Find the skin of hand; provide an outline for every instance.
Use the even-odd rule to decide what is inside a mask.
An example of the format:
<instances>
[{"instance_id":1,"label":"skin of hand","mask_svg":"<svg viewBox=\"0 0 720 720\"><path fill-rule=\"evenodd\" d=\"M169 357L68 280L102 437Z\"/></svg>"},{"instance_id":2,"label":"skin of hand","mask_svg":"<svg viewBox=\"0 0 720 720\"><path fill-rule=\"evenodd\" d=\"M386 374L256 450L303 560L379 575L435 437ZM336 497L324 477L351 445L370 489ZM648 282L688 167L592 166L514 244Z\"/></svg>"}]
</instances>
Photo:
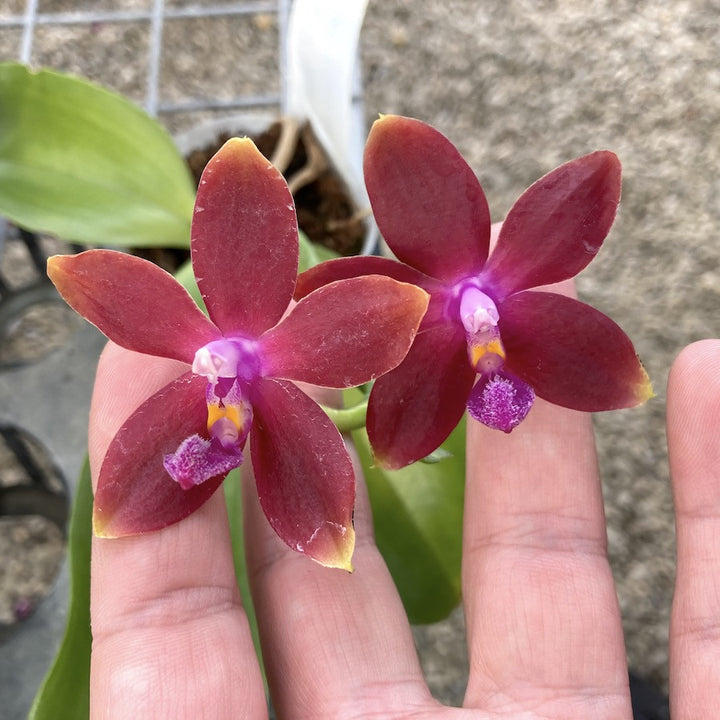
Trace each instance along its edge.
<instances>
[{"instance_id":1,"label":"skin of hand","mask_svg":"<svg viewBox=\"0 0 720 720\"><path fill-rule=\"evenodd\" d=\"M386 567L372 539L372 523L362 477L357 480L355 573L325 569L286 547L272 532L257 503L249 464L244 467L244 506L249 575L261 633L268 682L278 718L285 720L435 719L632 719L625 653L617 599L606 553L605 519L590 416L537 401L527 419L508 436L469 422L462 586L471 666L464 708L445 708L432 698L425 684L405 613ZM93 632L91 718L116 720L165 717L194 719L268 718L263 683L235 582L224 498L219 492L203 508L181 523L147 535L111 540L93 538L91 613ZM720 340L696 342L680 354L671 371L668 389L668 440L676 508L678 567L670 639L671 702L674 720L693 720L711 716L720 698L717 670L720 658ZM179 363L138 355L109 344L99 362L88 441L94 480L109 442L126 417L146 398L185 369Z\"/></svg>"}]
</instances>

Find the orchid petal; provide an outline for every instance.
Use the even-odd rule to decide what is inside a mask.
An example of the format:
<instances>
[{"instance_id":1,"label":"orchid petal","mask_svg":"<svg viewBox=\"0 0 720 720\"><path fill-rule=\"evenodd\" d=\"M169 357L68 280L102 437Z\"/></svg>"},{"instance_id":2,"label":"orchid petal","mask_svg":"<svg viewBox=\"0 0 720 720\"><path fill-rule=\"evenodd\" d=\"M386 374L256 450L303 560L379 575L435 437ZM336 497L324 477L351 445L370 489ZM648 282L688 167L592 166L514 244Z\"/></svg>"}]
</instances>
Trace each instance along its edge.
<instances>
[{"instance_id":1,"label":"orchid petal","mask_svg":"<svg viewBox=\"0 0 720 720\"><path fill-rule=\"evenodd\" d=\"M250 139L234 139L228 141L209 162L200 181L192 224L191 250L194 273L210 316L226 336L235 334L256 337L280 319L292 297L298 266L298 232L293 199L282 176L256 148Z\"/></svg>"},{"instance_id":2,"label":"orchid petal","mask_svg":"<svg viewBox=\"0 0 720 720\"><path fill-rule=\"evenodd\" d=\"M561 165L530 186L514 204L502 225L497 244L483 271L483 278L499 300L516 291L558 282L573 277L589 263L599 250L613 223L620 199L621 183L621 165L616 155L608 151L598 151Z\"/></svg>"},{"instance_id":3,"label":"orchid petal","mask_svg":"<svg viewBox=\"0 0 720 720\"><path fill-rule=\"evenodd\" d=\"M389 258L374 256L351 256L332 259L314 266L298 276L294 297L298 300L324 285L340 280L369 275L382 275L404 283L410 283L431 292L440 285L435 280L405 264Z\"/></svg>"},{"instance_id":4,"label":"orchid petal","mask_svg":"<svg viewBox=\"0 0 720 720\"><path fill-rule=\"evenodd\" d=\"M398 469L427 456L441 445L462 418L467 398L474 382L475 374L468 361L464 329L460 326L448 323L420 331L406 358L399 367L377 380L372 390L368 407L367 428L376 461L386 469Z\"/></svg>"},{"instance_id":5,"label":"orchid petal","mask_svg":"<svg viewBox=\"0 0 720 720\"><path fill-rule=\"evenodd\" d=\"M185 289L169 274L149 261L119 251L98 249L71 255L53 256L48 261L48 275L66 302L114 342L130 350L191 363L197 348L219 337L219 331L199 309Z\"/></svg>"},{"instance_id":6,"label":"orchid petal","mask_svg":"<svg viewBox=\"0 0 720 720\"><path fill-rule=\"evenodd\" d=\"M428 305L429 295L419 288L381 276L373 275L337 281L320 288L303 298L281 322L262 336L260 343L265 375L307 382L324 386L342 388L351 387L367 382L397 366L407 354Z\"/></svg>"},{"instance_id":7,"label":"orchid petal","mask_svg":"<svg viewBox=\"0 0 720 720\"><path fill-rule=\"evenodd\" d=\"M416 120L397 116L384 116L374 123L368 138L364 159L365 179L374 214L382 235L399 260L435 278L452 281L479 272L487 258L490 234L490 215L484 193L474 173L449 140L431 126Z\"/></svg>"},{"instance_id":8,"label":"orchid petal","mask_svg":"<svg viewBox=\"0 0 720 720\"><path fill-rule=\"evenodd\" d=\"M264 512L274 530L285 543L323 565L352 570L351 560L355 539L352 518L355 495L355 482L353 468L342 438L334 425L316 403L291 383L267 378L255 382L253 389L254 418L250 446L259 499Z\"/></svg>"},{"instance_id":9,"label":"orchid petal","mask_svg":"<svg viewBox=\"0 0 720 720\"><path fill-rule=\"evenodd\" d=\"M552 293L529 291L511 296L499 306L500 318L499 327L507 354L506 367L532 386L538 396L555 404L582 411L598 411L637 406L653 396L651 384L630 340L617 324L599 311L574 299Z\"/></svg>"},{"instance_id":10,"label":"orchid petal","mask_svg":"<svg viewBox=\"0 0 720 720\"><path fill-rule=\"evenodd\" d=\"M207 410L204 393L207 382L204 378L187 373L164 387L141 405L122 427L112 441L102 465L94 502L93 527L98 537L119 537L157 530L182 520L203 505L221 484L225 477L221 474L185 491L168 474L163 466L163 459L167 454L175 452L184 439L195 434L206 434Z\"/></svg>"}]
</instances>

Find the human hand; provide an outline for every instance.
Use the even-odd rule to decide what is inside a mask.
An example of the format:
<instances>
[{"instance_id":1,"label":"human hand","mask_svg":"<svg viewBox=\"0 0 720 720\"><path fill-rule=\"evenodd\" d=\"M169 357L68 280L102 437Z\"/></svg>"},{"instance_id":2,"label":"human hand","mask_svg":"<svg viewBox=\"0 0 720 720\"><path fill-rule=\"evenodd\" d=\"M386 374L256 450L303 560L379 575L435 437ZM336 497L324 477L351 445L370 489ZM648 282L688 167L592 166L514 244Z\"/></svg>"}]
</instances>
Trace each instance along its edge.
<instances>
[{"instance_id":1,"label":"human hand","mask_svg":"<svg viewBox=\"0 0 720 720\"><path fill-rule=\"evenodd\" d=\"M487 719L631 718L625 651L615 591L606 555L605 523L590 416L538 402L524 423L508 436L468 423L468 473L464 535L463 589L471 669L464 709L443 708L431 696L424 681L405 614L383 560L374 545L367 498L360 482L356 515L357 543L352 574L320 567L286 547L271 530L256 501L249 472L243 480L248 563L271 694L279 718L340 720L344 718ZM92 592L93 647L91 693L92 718L267 718L261 677L235 581L223 497L219 494L180 524L143 536L93 541ZM673 367L668 392L668 431L678 525L678 572L671 633L671 699L674 720L708 718L720 699L716 676L720 650L717 628L720 624L720 442L720 341L706 341L687 348ZM91 415L90 452L94 478L110 439L128 414L145 398L185 369L180 364L130 353L110 344L101 359Z\"/></svg>"}]
</instances>

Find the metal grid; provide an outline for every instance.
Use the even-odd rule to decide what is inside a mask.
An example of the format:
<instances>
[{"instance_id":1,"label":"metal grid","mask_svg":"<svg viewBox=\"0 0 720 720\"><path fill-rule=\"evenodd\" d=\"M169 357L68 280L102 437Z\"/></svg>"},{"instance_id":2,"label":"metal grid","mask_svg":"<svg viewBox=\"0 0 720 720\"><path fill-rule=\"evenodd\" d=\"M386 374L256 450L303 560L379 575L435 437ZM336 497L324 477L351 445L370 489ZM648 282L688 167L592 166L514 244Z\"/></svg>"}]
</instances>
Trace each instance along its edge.
<instances>
[{"instance_id":1,"label":"metal grid","mask_svg":"<svg viewBox=\"0 0 720 720\"><path fill-rule=\"evenodd\" d=\"M288 20L292 0L256 0L210 4L183 4L186 0L127 0L123 3L110 3L111 9L97 9L99 3L83 0L27 0L23 12L20 0L8 0L7 12L0 7L0 30L13 30L20 33L19 43L4 42L6 59L16 59L27 64L34 64L34 52L38 45L37 32L45 28L77 27L94 28L102 25L131 23L145 26L148 32L144 99L142 103L147 112L154 116L207 111L283 107L285 95L286 44ZM276 19L277 27L277 77L263 84L277 87L277 92L242 92L221 96L210 92L202 96L176 100L164 99L162 89L162 72L164 37L168 23L173 21L226 20L243 16L268 16ZM20 44L7 56L10 44ZM117 5L129 5L119 9Z\"/></svg>"}]
</instances>

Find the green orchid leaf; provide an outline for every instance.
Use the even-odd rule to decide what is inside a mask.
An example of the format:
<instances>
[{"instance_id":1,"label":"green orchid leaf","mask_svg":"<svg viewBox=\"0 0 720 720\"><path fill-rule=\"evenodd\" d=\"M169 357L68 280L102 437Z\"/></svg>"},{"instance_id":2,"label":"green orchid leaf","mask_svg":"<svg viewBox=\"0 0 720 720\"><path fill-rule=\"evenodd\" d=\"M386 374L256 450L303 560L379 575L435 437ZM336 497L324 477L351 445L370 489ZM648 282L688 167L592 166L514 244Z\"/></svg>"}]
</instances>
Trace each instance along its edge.
<instances>
[{"instance_id":1,"label":"green orchid leaf","mask_svg":"<svg viewBox=\"0 0 720 720\"><path fill-rule=\"evenodd\" d=\"M176 279L188 292L202 311L207 315L207 310L203 299L194 276L191 261L187 260L174 274Z\"/></svg>"},{"instance_id":2,"label":"green orchid leaf","mask_svg":"<svg viewBox=\"0 0 720 720\"><path fill-rule=\"evenodd\" d=\"M1 63L0 68L0 214L30 230L52 233L68 241L128 247L188 245L195 191L189 171L169 135L156 121L127 99L82 79L47 70L35 72L17 63Z\"/></svg>"},{"instance_id":3,"label":"green orchid leaf","mask_svg":"<svg viewBox=\"0 0 720 720\"><path fill-rule=\"evenodd\" d=\"M397 471L384 470L374 465L366 431L360 430L352 433L365 474L373 513L376 541L394 579L411 622L416 623L436 622L446 617L461 599L462 524L465 470L465 424L464 420L454 431L442 447L449 455L435 463L417 463Z\"/></svg>"},{"instance_id":4,"label":"green orchid leaf","mask_svg":"<svg viewBox=\"0 0 720 720\"><path fill-rule=\"evenodd\" d=\"M298 273L303 272L326 260L339 257L339 254L324 246L312 242L301 229L299 232L299 264Z\"/></svg>"},{"instance_id":5,"label":"green orchid leaf","mask_svg":"<svg viewBox=\"0 0 720 720\"><path fill-rule=\"evenodd\" d=\"M264 675L258 625L249 585L244 547L244 525L243 520L241 475L240 469L230 471L223 484L228 515L235 574L250 628L257 656Z\"/></svg>"},{"instance_id":6,"label":"green orchid leaf","mask_svg":"<svg viewBox=\"0 0 720 720\"><path fill-rule=\"evenodd\" d=\"M90 563L92 528L92 494L89 464L86 457L78 482L69 526L68 549L68 558L70 585L68 615L64 638L54 661L35 699L28 720L78 720L89 716L89 692L91 639L90 622Z\"/></svg>"}]
</instances>

